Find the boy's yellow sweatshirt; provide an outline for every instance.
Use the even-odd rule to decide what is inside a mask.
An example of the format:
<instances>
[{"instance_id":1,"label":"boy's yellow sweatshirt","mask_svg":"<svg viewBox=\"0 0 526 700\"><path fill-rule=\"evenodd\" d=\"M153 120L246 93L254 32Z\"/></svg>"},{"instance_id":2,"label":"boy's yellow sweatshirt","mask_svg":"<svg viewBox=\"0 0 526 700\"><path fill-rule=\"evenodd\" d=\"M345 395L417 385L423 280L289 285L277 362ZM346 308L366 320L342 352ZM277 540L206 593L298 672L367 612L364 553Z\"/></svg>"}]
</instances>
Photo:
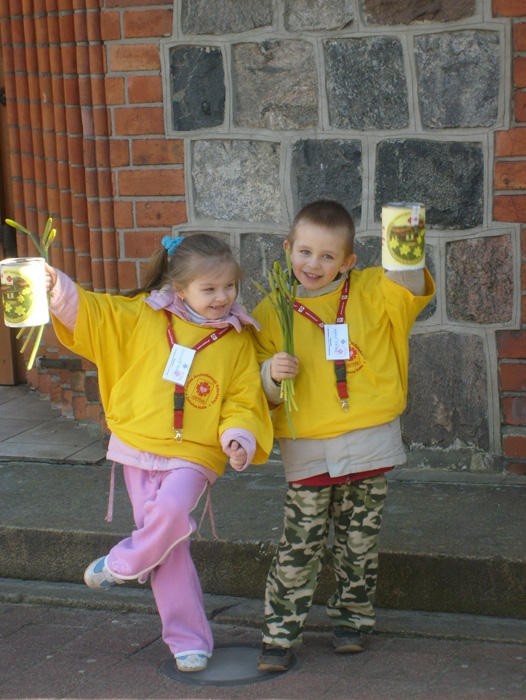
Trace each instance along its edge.
<instances>
[{"instance_id":1,"label":"boy's yellow sweatshirt","mask_svg":"<svg viewBox=\"0 0 526 700\"><path fill-rule=\"evenodd\" d=\"M349 411L344 411L337 393L334 362L326 359L324 333L314 322L294 312L294 336L295 354L299 359L299 372L294 383L298 410L291 413L296 437L314 439L335 437L353 430L384 424L399 416L406 408L408 376L409 334L414 321L436 292L430 273L425 271L426 290L424 296L416 296L386 276L382 267L350 272L350 288L345 317L349 332L351 357L346 363ZM260 363L283 349L283 338L275 310L267 296L252 313L263 329L254 336ZM344 279L335 290L319 296L296 299L300 304L304 304L327 324L334 324ZM272 411L276 438L292 437L282 403Z\"/></svg>"}]
</instances>

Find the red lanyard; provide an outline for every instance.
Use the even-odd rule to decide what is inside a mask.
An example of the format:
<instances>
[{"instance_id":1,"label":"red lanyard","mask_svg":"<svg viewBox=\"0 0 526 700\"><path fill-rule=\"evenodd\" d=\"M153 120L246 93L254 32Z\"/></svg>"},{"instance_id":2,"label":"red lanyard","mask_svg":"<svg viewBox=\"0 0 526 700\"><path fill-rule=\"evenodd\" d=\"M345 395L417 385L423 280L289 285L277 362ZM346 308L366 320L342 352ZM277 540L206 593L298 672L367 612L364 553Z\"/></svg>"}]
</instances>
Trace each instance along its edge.
<instances>
[{"instance_id":1,"label":"red lanyard","mask_svg":"<svg viewBox=\"0 0 526 700\"><path fill-rule=\"evenodd\" d=\"M176 383L174 391L174 422L175 438L178 442L182 442L182 435L184 408L184 386ZM227 326L211 333L192 347L197 353L218 340L227 333L232 330L232 326ZM171 319L171 314L165 309L165 313L168 319L167 334L168 343L171 350L174 345L177 342Z\"/></svg>"},{"instance_id":2,"label":"red lanyard","mask_svg":"<svg viewBox=\"0 0 526 700\"><path fill-rule=\"evenodd\" d=\"M334 360L336 379L336 386L341 405L344 411L348 411L348 393L346 375L346 364L345 360ZM350 279L348 275L342 289L339 302L336 320L336 324L341 324L345 322L345 311L349 295ZM294 303L294 310L307 318L318 326L323 332L325 324L313 311L296 301Z\"/></svg>"}]
</instances>

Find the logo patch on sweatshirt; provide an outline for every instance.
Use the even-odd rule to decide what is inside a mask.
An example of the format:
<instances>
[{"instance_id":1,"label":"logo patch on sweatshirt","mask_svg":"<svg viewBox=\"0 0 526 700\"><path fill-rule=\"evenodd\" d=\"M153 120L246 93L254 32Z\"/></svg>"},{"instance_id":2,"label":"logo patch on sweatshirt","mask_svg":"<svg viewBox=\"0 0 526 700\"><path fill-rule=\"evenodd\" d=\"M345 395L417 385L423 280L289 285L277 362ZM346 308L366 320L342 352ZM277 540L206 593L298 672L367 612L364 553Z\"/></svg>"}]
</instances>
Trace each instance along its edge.
<instances>
[{"instance_id":1,"label":"logo patch on sweatshirt","mask_svg":"<svg viewBox=\"0 0 526 700\"><path fill-rule=\"evenodd\" d=\"M349 344L350 356L349 360L347 360L346 365L347 374L352 374L357 372L363 368L365 361L359 347L350 342Z\"/></svg>"},{"instance_id":2,"label":"logo patch on sweatshirt","mask_svg":"<svg viewBox=\"0 0 526 700\"><path fill-rule=\"evenodd\" d=\"M199 374L191 377L187 382L185 390L185 394L188 401L191 405L199 409L205 409L211 406L217 401L219 394L219 385L213 377L207 374Z\"/></svg>"}]
</instances>

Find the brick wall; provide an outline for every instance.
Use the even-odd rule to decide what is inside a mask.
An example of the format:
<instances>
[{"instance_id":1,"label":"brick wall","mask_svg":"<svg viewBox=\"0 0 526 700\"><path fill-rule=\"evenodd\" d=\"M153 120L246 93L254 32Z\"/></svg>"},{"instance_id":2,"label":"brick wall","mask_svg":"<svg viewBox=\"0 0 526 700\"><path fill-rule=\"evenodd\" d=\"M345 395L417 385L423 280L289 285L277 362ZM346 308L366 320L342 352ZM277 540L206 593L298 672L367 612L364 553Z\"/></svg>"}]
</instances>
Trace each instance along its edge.
<instances>
[{"instance_id":1,"label":"brick wall","mask_svg":"<svg viewBox=\"0 0 526 700\"><path fill-rule=\"evenodd\" d=\"M524 0L493 0L493 11L496 16L513 18L512 35L513 39L512 72L513 87L512 114L512 128L497 133L495 139L493 218L497 221L526 222L526 10ZM526 475L526 225L522 228L521 247L522 263L521 267L522 295L521 329L514 331L501 331L497 333L497 339L502 427L502 447L508 470Z\"/></svg>"},{"instance_id":2,"label":"brick wall","mask_svg":"<svg viewBox=\"0 0 526 700\"><path fill-rule=\"evenodd\" d=\"M172 3L157 2L154 9L142 0L101 2L94 0L45 0L30 7L21 0L5 0L0 11L0 25L7 103L14 210L8 214L34 232L41 231L48 216L52 216L59 233L51 252L51 262L64 270L85 287L110 292L137 287L141 266L172 226L186 219L182 140L164 138L159 38L171 33L173 14ZM95 369L88 361L79 361L57 344L52 328L47 328L41 347L43 363L28 374L27 381L47 395L66 415L103 422L96 385ZM18 234L18 255L35 254L27 237Z\"/></svg>"}]
</instances>

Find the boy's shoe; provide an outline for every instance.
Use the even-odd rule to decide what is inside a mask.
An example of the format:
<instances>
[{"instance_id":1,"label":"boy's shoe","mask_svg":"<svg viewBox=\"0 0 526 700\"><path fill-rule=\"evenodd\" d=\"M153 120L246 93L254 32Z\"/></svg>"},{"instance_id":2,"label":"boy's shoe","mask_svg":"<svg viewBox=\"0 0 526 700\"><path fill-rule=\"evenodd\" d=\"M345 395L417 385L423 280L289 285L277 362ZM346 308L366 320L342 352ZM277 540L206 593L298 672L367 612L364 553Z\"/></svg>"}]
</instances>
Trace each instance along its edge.
<instances>
[{"instance_id":1,"label":"boy's shoe","mask_svg":"<svg viewBox=\"0 0 526 700\"><path fill-rule=\"evenodd\" d=\"M290 668L292 661L292 651L290 647L281 647L263 643L261 652L258 660L257 669L260 671L264 671L279 672L286 671Z\"/></svg>"},{"instance_id":2,"label":"boy's shoe","mask_svg":"<svg viewBox=\"0 0 526 700\"><path fill-rule=\"evenodd\" d=\"M339 628L335 628L333 638L333 646L336 653L359 653L365 650L365 643L361 634L357 631L347 627L341 627Z\"/></svg>"},{"instance_id":3,"label":"boy's shoe","mask_svg":"<svg viewBox=\"0 0 526 700\"><path fill-rule=\"evenodd\" d=\"M189 653L180 655L175 658L177 669L182 672L196 672L205 670L207 668L208 658L205 653L195 652L191 652Z\"/></svg>"},{"instance_id":4,"label":"boy's shoe","mask_svg":"<svg viewBox=\"0 0 526 700\"><path fill-rule=\"evenodd\" d=\"M84 573L84 581L87 586L94 589L103 589L111 587L115 585L119 585L125 582L115 577L106 567L106 555L93 561L86 569Z\"/></svg>"}]
</instances>

